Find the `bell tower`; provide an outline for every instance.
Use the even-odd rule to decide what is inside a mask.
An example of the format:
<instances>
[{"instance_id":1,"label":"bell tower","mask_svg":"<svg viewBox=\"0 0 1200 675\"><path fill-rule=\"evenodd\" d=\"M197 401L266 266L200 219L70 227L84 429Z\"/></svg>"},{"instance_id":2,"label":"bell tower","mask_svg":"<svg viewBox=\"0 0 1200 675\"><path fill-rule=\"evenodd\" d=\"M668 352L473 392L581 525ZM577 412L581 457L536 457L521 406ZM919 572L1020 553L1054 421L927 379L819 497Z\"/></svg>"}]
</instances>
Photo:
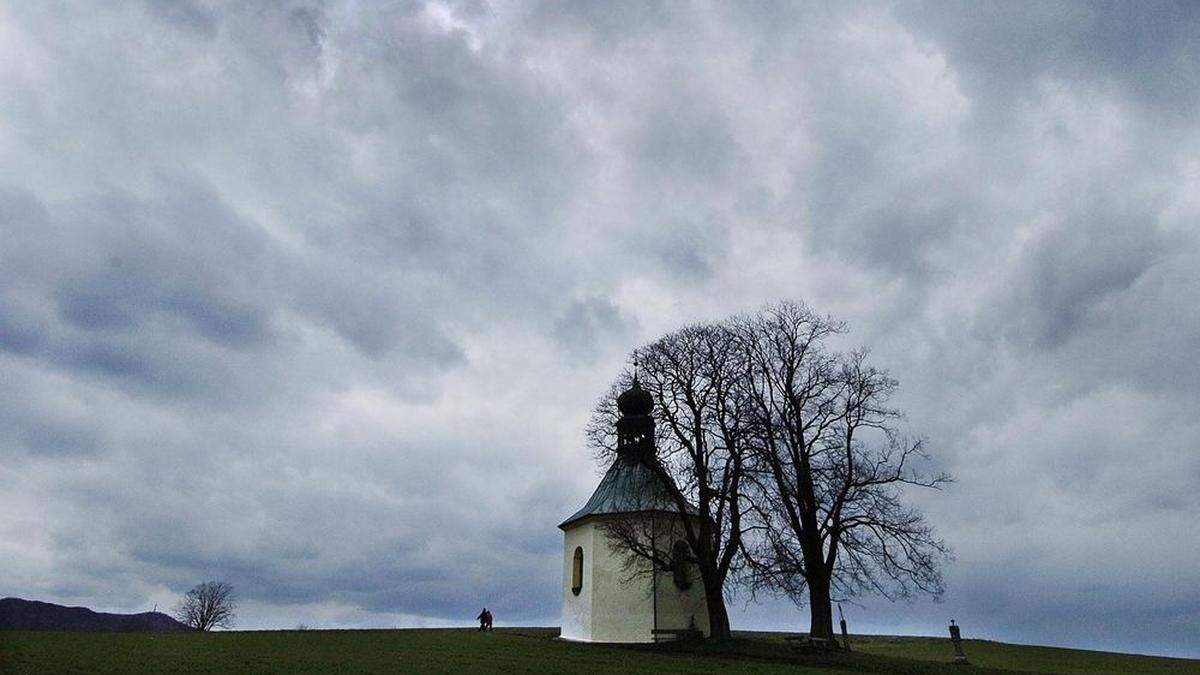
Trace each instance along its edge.
<instances>
[{"instance_id":1,"label":"bell tower","mask_svg":"<svg viewBox=\"0 0 1200 675\"><path fill-rule=\"evenodd\" d=\"M617 404L621 415L616 425L618 441L617 450L619 455L634 455L641 459L651 459L655 456L654 433L655 424L652 414L654 403L652 395L641 387L636 373L631 387L617 397Z\"/></svg>"}]
</instances>

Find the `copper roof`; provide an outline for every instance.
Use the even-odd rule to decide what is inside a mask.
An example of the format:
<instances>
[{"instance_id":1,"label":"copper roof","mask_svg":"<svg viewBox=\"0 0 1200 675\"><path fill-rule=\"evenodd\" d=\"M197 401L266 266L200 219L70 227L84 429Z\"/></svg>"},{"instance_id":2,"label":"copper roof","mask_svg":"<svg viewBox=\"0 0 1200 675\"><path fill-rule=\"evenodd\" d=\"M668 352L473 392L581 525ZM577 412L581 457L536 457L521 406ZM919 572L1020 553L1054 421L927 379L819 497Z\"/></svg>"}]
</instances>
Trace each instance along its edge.
<instances>
[{"instance_id":1,"label":"copper roof","mask_svg":"<svg viewBox=\"0 0 1200 675\"><path fill-rule=\"evenodd\" d=\"M590 516L657 511L661 512L678 513L678 503L672 494L678 494L678 489L659 466L658 470L648 464L657 460L638 453L629 452L620 454L605 474L599 485L584 506L560 524L559 528L564 529ZM687 513L694 515L698 513L695 508L687 503Z\"/></svg>"}]
</instances>

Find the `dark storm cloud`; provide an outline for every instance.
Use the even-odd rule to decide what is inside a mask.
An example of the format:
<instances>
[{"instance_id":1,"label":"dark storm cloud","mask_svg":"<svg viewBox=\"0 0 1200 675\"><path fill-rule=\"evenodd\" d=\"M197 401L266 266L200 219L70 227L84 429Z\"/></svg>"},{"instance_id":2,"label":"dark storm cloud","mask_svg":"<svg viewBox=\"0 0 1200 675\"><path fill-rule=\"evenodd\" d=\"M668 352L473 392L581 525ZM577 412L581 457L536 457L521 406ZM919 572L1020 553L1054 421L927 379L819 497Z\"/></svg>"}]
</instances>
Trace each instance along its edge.
<instances>
[{"instance_id":1,"label":"dark storm cloud","mask_svg":"<svg viewBox=\"0 0 1200 675\"><path fill-rule=\"evenodd\" d=\"M599 350L600 341L608 339L623 339L628 335L633 327L630 320L622 315L620 309L604 298L591 298L571 303L563 313L555 320L553 336L572 356L589 361Z\"/></svg>"},{"instance_id":2,"label":"dark storm cloud","mask_svg":"<svg viewBox=\"0 0 1200 675\"><path fill-rule=\"evenodd\" d=\"M1027 2L982 5L966 2L899 3L897 12L918 35L932 39L952 59L973 95L983 98L1012 99L1029 95L1043 77L1101 82L1127 96L1155 107L1157 112L1182 120L1194 113L1198 75L1192 66L1200 56L1193 29L1200 17L1200 11L1194 3L1158 1L1141 3ZM1004 105L994 105L992 112L1004 111Z\"/></svg>"},{"instance_id":3,"label":"dark storm cloud","mask_svg":"<svg viewBox=\"0 0 1200 675\"><path fill-rule=\"evenodd\" d=\"M869 603L851 615L856 630L938 632L952 614L982 637L1197 654L1197 539L1186 537L1200 511L1198 428L1199 267L1195 9L1186 4L1114 5L1076 3L796 5L653 5L409 3L388 7L339 2L149 3L82 10L43 2L0 8L0 447L0 551L8 593L122 611L168 604L198 580L224 577L240 588L243 626L371 626L465 621L484 603L508 620L554 623L561 591L558 523L595 485L581 431L588 412L633 345L690 321L716 318L781 297L801 298L852 322L847 344L865 344L903 383L899 403L958 482L943 495L912 494L956 551L945 605ZM788 605L769 601L741 611L739 627L787 628L799 619Z\"/></svg>"}]
</instances>

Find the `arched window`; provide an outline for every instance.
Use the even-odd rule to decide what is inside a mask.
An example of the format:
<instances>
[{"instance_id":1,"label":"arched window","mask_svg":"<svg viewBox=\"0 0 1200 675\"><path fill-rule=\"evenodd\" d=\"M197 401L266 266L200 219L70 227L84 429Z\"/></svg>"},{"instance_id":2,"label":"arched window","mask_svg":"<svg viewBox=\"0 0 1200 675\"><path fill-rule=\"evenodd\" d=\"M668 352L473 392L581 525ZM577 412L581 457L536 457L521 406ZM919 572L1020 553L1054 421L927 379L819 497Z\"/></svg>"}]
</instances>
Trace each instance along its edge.
<instances>
[{"instance_id":1,"label":"arched window","mask_svg":"<svg viewBox=\"0 0 1200 675\"><path fill-rule=\"evenodd\" d=\"M674 544L672 552L671 567L673 575L673 580L676 587L681 590L687 590L692 586L689 571L690 550L688 545L684 540L679 540Z\"/></svg>"},{"instance_id":2,"label":"arched window","mask_svg":"<svg viewBox=\"0 0 1200 675\"><path fill-rule=\"evenodd\" d=\"M583 551L582 547L577 547L574 552L572 564L572 593L576 595L580 594L583 583Z\"/></svg>"}]
</instances>

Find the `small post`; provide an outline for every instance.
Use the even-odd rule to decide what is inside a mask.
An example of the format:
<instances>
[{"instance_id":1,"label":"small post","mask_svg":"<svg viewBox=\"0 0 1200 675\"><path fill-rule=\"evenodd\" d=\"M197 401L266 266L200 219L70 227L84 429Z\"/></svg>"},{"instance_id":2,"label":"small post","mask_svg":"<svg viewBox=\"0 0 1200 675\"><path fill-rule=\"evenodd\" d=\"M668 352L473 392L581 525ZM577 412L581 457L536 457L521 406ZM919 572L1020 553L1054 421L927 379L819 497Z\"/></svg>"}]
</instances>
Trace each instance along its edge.
<instances>
[{"instance_id":1,"label":"small post","mask_svg":"<svg viewBox=\"0 0 1200 675\"><path fill-rule=\"evenodd\" d=\"M954 619L951 619L949 627L950 636L954 648L955 654L954 662L957 664L967 664L968 662L962 647L962 643L960 627L956 624Z\"/></svg>"},{"instance_id":2,"label":"small post","mask_svg":"<svg viewBox=\"0 0 1200 675\"><path fill-rule=\"evenodd\" d=\"M843 642L843 646L847 652L852 650L848 636L847 625L840 603L838 603L840 626Z\"/></svg>"}]
</instances>

